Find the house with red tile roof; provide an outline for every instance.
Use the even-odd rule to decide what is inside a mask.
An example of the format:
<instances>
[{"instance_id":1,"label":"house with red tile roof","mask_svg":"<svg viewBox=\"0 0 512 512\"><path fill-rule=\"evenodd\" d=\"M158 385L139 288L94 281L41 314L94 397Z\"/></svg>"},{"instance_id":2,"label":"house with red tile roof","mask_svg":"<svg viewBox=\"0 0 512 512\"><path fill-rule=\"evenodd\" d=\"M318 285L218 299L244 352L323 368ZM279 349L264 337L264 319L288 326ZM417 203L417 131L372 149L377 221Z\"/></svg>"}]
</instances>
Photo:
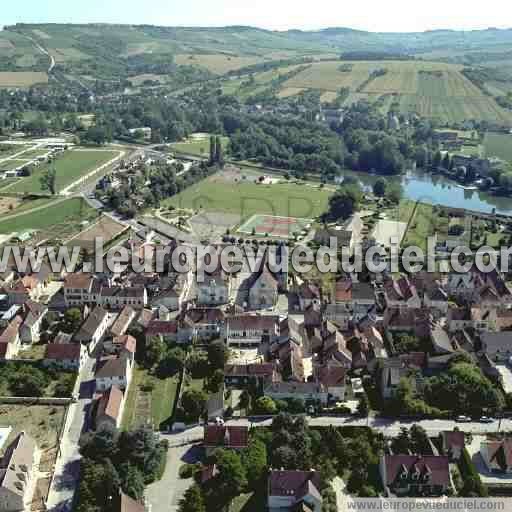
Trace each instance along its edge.
<instances>
[{"instance_id":1,"label":"house with red tile roof","mask_svg":"<svg viewBox=\"0 0 512 512\"><path fill-rule=\"evenodd\" d=\"M104 392L98 400L95 417L95 425L97 431L105 428L117 428L120 426L124 407L124 393L115 385Z\"/></svg>"},{"instance_id":2,"label":"house with red tile roof","mask_svg":"<svg viewBox=\"0 0 512 512\"><path fill-rule=\"evenodd\" d=\"M235 364L227 364L224 368L224 381L227 386L243 387L248 385L252 381L256 382L261 387L268 383L280 381L281 378L277 364L273 362L269 363Z\"/></svg>"},{"instance_id":3,"label":"house with red tile roof","mask_svg":"<svg viewBox=\"0 0 512 512\"><path fill-rule=\"evenodd\" d=\"M85 346L79 343L51 343L46 346L44 360L44 365L55 365L68 370L75 370L79 372L87 356L87 351Z\"/></svg>"},{"instance_id":4,"label":"house with red tile roof","mask_svg":"<svg viewBox=\"0 0 512 512\"><path fill-rule=\"evenodd\" d=\"M147 340L153 337L161 337L165 341L171 341L169 342L177 341L178 325L176 320L161 320L155 319L150 321L146 328L145 335Z\"/></svg>"},{"instance_id":5,"label":"house with red tile roof","mask_svg":"<svg viewBox=\"0 0 512 512\"><path fill-rule=\"evenodd\" d=\"M451 487L451 481L449 465L449 458L445 456L396 455L385 455L380 458L379 470L385 492L389 496L438 496L446 494Z\"/></svg>"},{"instance_id":6,"label":"house with red tile roof","mask_svg":"<svg viewBox=\"0 0 512 512\"><path fill-rule=\"evenodd\" d=\"M313 470L309 471L301 471L293 470L283 471L271 470L268 478L267 501L269 512L290 512L298 510L321 511L323 501L320 492L321 484L321 477L319 472Z\"/></svg>"},{"instance_id":7,"label":"house with red tile roof","mask_svg":"<svg viewBox=\"0 0 512 512\"><path fill-rule=\"evenodd\" d=\"M248 427L242 426L227 426L207 425L204 429L204 436L203 445L208 456L212 454L216 449L221 448L237 450L242 450L248 447L248 438L249 432Z\"/></svg>"},{"instance_id":8,"label":"house with red tile roof","mask_svg":"<svg viewBox=\"0 0 512 512\"><path fill-rule=\"evenodd\" d=\"M235 348L257 348L263 343L271 343L277 340L279 335L279 317L271 315L243 314L227 318L226 338L228 346Z\"/></svg>"}]
</instances>

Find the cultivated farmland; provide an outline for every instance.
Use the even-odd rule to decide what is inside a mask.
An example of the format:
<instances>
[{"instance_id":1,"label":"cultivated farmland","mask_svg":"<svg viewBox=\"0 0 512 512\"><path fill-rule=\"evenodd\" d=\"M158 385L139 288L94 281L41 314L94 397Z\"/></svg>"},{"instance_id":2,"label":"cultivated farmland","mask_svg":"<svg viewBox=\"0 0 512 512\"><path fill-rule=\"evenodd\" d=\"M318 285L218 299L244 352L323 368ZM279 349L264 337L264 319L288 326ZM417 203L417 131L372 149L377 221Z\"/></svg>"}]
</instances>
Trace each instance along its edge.
<instances>
[{"instance_id":1,"label":"cultivated farmland","mask_svg":"<svg viewBox=\"0 0 512 512\"><path fill-rule=\"evenodd\" d=\"M0 88L25 88L37 84L48 82L48 75L43 72L29 72L21 71L19 72L0 72Z\"/></svg>"},{"instance_id":2,"label":"cultivated farmland","mask_svg":"<svg viewBox=\"0 0 512 512\"><path fill-rule=\"evenodd\" d=\"M512 113L500 107L493 98L485 95L461 73L462 66L452 64L420 61L388 61L360 62L327 61L312 64L308 69L291 78L282 84L281 95L288 95L295 91L307 89L319 90L325 98L328 93L332 94L344 86L351 90L345 104L364 99L372 102L386 94L386 100L380 108L383 112L387 111L393 102L397 101L402 112L415 112L422 116L437 119L441 122L459 122L472 119L508 123L512 122ZM385 69L386 73L370 80L370 74L377 69ZM350 71L346 71L348 63L351 67Z\"/></svg>"},{"instance_id":3,"label":"cultivated farmland","mask_svg":"<svg viewBox=\"0 0 512 512\"><path fill-rule=\"evenodd\" d=\"M198 66L206 69L216 74L224 74L230 71L240 69L247 66L259 63L264 61L264 59L256 57L249 57L220 54L179 54L181 55L176 55L175 60L177 64Z\"/></svg>"}]
</instances>

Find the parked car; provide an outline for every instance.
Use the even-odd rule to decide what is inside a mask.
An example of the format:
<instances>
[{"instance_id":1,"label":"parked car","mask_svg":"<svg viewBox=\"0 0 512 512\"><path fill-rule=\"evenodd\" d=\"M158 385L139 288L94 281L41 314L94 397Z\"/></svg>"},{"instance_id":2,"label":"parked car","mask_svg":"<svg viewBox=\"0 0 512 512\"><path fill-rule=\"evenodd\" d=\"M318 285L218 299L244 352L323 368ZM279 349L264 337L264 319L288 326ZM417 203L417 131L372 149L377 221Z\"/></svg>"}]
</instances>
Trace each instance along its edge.
<instances>
[{"instance_id":1,"label":"parked car","mask_svg":"<svg viewBox=\"0 0 512 512\"><path fill-rule=\"evenodd\" d=\"M471 418L467 416L463 415L460 415L456 417L456 421L459 422L464 423L471 422Z\"/></svg>"},{"instance_id":2,"label":"parked car","mask_svg":"<svg viewBox=\"0 0 512 512\"><path fill-rule=\"evenodd\" d=\"M482 416L479 421L482 423L493 423L494 421L494 419L486 416Z\"/></svg>"}]
</instances>

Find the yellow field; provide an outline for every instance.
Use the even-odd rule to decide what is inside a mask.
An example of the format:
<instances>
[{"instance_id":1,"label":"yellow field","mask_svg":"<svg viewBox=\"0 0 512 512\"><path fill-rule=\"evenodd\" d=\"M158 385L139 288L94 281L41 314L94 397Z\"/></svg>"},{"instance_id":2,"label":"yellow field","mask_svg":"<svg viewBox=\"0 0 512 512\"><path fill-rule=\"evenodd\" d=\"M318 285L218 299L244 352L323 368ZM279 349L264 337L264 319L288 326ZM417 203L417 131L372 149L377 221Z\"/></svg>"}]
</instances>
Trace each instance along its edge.
<instances>
[{"instance_id":1,"label":"yellow field","mask_svg":"<svg viewBox=\"0 0 512 512\"><path fill-rule=\"evenodd\" d=\"M257 57L248 57L232 56L220 54L179 54L174 57L177 65L192 65L205 68L214 73L218 74L222 74L264 61L264 59Z\"/></svg>"},{"instance_id":2,"label":"yellow field","mask_svg":"<svg viewBox=\"0 0 512 512\"><path fill-rule=\"evenodd\" d=\"M312 64L309 68L288 80L283 84L283 88L287 88L291 87L298 88L308 88L335 92L344 87L348 87L354 90L368 78L370 69L368 65L374 63L355 63L351 72L343 72L338 69L344 63L340 61L327 61ZM373 68L383 67L377 63Z\"/></svg>"},{"instance_id":3,"label":"yellow field","mask_svg":"<svg viewBox=\"0 0 512 512\"><path fill-rule=\"evenodd\" d=\"M279 99L280 98L286 98L288 97L297 95L306 90L307 89L301 88L297 88L289 87L287 88L281 89L278 94Z\"/></svg>"},{"instance_id":4,"label":"yellow field","mask_svg":"<svg viewBox=\"0 0 512 512\"><path fill-rule=\"evenodd\" d=\"M44 83L48 83L48 77L47 73L41 72L0 72L0 87L29 87L35 84Z\"/></svg>"},{"instance_id":5,"label":"yellow field","mask_svg":"<svg viewBox=\"0 0 512 512\"><path fill-rule=\"evenodd\" d=\"M326 91L322 93L320 97L320 101L323 103L328 103L334 101L337 97L337 93L333 91Z\"/></svg>"}]
</instances>

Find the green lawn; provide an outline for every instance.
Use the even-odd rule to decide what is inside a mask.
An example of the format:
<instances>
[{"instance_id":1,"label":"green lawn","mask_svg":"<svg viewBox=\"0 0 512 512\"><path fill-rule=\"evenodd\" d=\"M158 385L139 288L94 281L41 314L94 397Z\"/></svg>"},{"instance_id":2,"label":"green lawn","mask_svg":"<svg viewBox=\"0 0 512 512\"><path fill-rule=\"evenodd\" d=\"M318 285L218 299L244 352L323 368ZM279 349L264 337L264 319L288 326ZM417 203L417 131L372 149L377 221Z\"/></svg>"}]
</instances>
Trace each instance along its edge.
<instances>
[{"instance_id":1,"label":"green lawn","mask_svg":"<svg viewBox=\"0 0 512 512\"><path fill-rule=\"evenodd\" d=\"M448 217L441 217L434 206L428 204L420 203L417 207L413 220L411 222L404 238L403 247L412 246L417 246L426 251L428 237L433 236L435 233L442 234L447 232L448 222ZM405 218L403 221L408 222ZM411 207L408 204L407 208Z\"/></svg>"},{"instance_id":2,"label":"green lawn","mask_svg":"<svg viewBox=\"0 0 512 512\"><path fill-rule=\"evenodd\" d=\"M329 198L333 192L306 184L282 183L268 185L259 185L252 183L231 183L213 176L204 180L166 201L164 205L171 205L178 208L240 214L243 220L257 213L261 214L307 218L317 217L327 209Z\"/></svg>"},{"instance_id":3,"label":"green lawn","mask_svg":"<svg viewBox=\"0 0 512 512\"><path fill-rule=\"evenodd\" d=\"M512 134L490 133L486 133L484 141L484 145L487 158L493 156L512 162Z\"/></svg>"},{"instance_id":4,"label":"green lawn","mask_svg":"<svg viewBox=\"0 0 512 512\"><path fill-rule=\"evenodd\" d=\"M145 423L149 419L157 430L161 425L169 422L172 412L176 395L177 385L177 378L173 377L162 379L149 374L147 370L137 367L134 371L127 398L125 404L122 422L122 428L126 430Z\"/></svg>"},{"instance_id":5,"label":"green lawn","mask_svg":"<svg viewBox=\"0 0 512 512\"><path fill-rule=\"evenodd\" d=\"M11 219L0 221L0 233L8 233L21 231L32 229L46 231L48 236L65 238L63 237L71 234L76 230L80 230L79 225L81 221L90 219L96 217L97 213L87 205L83 199L79 198L69 199L35 212L29 212Z\"/></svg>"},{"instance_id":6,"label":"green lawn","mask_svg":"<svg viewBox=\"0 0 512 512\"><path fill-rule=\"evenodd\" d=\"M19 181L19 178L6 178L0 180L0 190L1 190Z\"/></svg>"},{"instance_id":7,"label":"green lawn","mask_svg":"<svg viewBox=\"0 0 512 512\"><path fill-rule=\"evenodd\" d=\"M115 157L118 153L115 151L97 151L89 150L79 151L69 150L55 159L53 163L49 164L45 164L35 168L31 176L21 180L13 186L8 188L8 192L29 193L42 193L40 182L40 178L44 171L49 167L55 168L57 176L57 190L59 191L81 177Z\"/></svg>"},{"instance_id":8,"label":"green lawn","mask_svg":"<svg viewBox=\"0 0 512 512\"><path fill-rule=\"evenodd\" d=\"M175 143L171 144L172 149L176 151L190 154L200 156L209 156L210 148L210 140L208 136L207 138L199 140L192 140L185 142ZM229 137L221 137L221 142L224 149L226 149L229 141Z\"/></svg>"}]
</instances>

